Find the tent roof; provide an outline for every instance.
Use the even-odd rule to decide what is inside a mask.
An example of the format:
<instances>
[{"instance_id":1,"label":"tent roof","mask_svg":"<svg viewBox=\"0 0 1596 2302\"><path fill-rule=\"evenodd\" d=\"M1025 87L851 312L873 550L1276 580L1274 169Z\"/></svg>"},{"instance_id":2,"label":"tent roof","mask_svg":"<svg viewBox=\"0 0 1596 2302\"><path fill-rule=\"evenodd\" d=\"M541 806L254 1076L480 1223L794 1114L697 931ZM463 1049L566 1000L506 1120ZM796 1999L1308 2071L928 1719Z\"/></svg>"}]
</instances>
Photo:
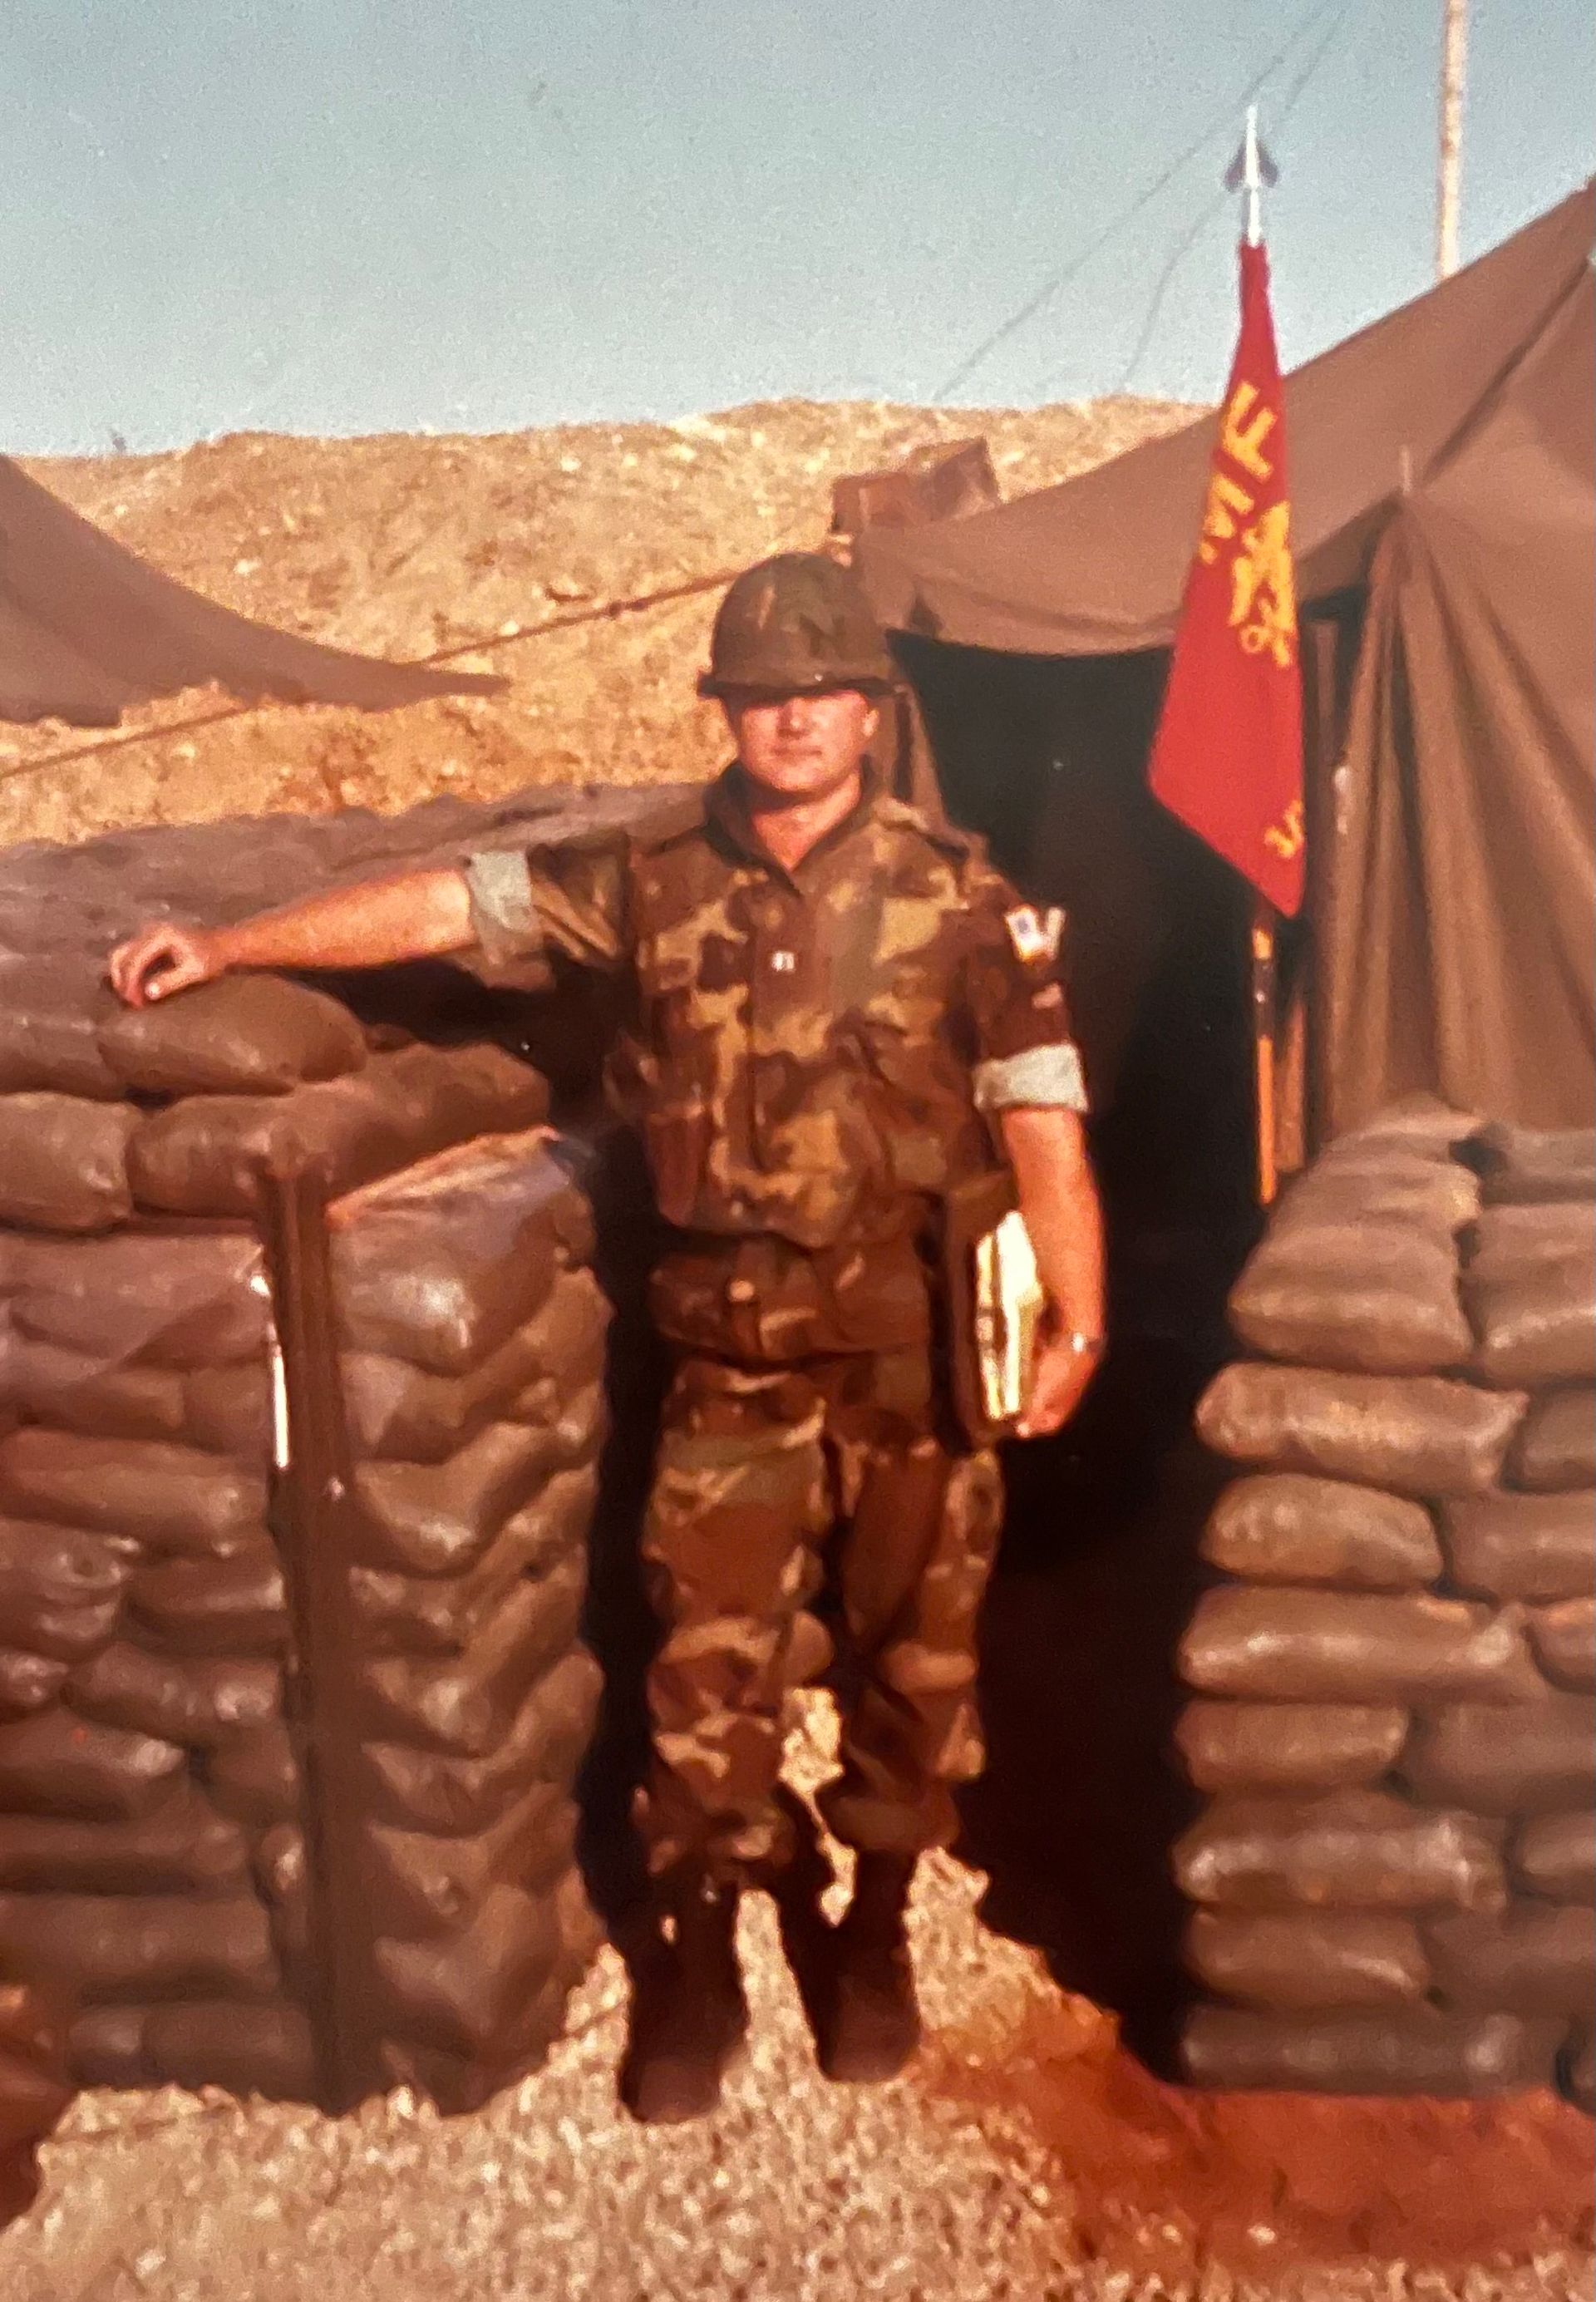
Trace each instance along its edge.
<instances>
[{"instance_id":1,"label":"tent roof","mask_svg":"<svg viewBox=\"0 0 1596 2302\"><path fill-rule=\"evenodd\" d=\"M1361 581L1391 502L1438 471L1586 272L1596 223L1596 187L1588 186L1439 287L1300 367L1286 381L1287 438L1299 596L1310 601ZM858 542L858 564L888 627L993 650L1066 655L1105 654L1170 643L1200 517L1217 420L1211 415L1080 476L987 513L907 531L867 532Z\"/></svg>"},{"instance_id":2,"label":"tent roof","mask_svg":"<svg viewBox=\"0 0 1596 2302\"><path fill-rule=\"evenodd\" d=\"M445 693L497 692L504 683L490 676L382 660L323 645L250 619L208 600L162 574L64 505L9 459L0 456L0 718L26 722L53 716L80 726L113 726L127 706L213 682L244 702L268 698L382 709Z\"/></svg>"}]
</instances>

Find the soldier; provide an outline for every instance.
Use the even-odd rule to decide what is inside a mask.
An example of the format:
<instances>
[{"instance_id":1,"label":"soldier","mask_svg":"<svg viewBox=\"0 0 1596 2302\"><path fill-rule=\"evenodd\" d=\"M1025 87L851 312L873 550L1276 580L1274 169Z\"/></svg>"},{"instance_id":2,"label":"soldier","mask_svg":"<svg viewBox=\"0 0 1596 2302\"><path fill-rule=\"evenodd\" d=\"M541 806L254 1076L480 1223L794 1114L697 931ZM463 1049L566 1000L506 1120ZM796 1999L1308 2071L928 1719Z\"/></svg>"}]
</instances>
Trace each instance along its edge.
<instances>
[{"instance_id":1,"label":"soldier","mask_svg":"<svg viewBox=\"0 0 1596 2302\"><path fill-rule=\"evenodd\" d=\"M1080 1124L1086 1096L1055 965L1059 919L1024 907L970 841L886 794L868 757L893 664L857 579L824 555L788 553L746 571L723 600L701 692L720 699L737 747L733 766L657 828L505 853L326 895L227 929L149 927L113 954L112 982L133 1004L178 992L232 967L352 967L470 949L500 959L544 948L632 979L632 1021L611 1063L611 1088L642 1130L668 1241L650 1299L676 1360L641 1549L660 1636L648 1681L652 1757L639 1813L655 1895L653 1947L637 1974L621 2092L640 2118L678 2119L711 2108L748 2019L734 1945L737 1894L755 1881L783 1894L794 1854L794 1807L777 1790L784 1695L828 1660L831 1639L809 1608L827 1581L852 1665L838 1776L821 1798L827 1822L858 1855L854 1895L840 1927L786 1930L823 2068L836 2079L879 2080L901 2068L920 2037L903 1920L917 1857L954 1836L953 1786L979 1771L974 1631L1000 1525L998 1469L954 1429L941 1360L935 1245L939 1203L956 1181L1007 1155L1049 1300L1021 1432L1056 1431L1077 1407L1104 1346L1100 1222Z\"/></svg>"}]
</instances>

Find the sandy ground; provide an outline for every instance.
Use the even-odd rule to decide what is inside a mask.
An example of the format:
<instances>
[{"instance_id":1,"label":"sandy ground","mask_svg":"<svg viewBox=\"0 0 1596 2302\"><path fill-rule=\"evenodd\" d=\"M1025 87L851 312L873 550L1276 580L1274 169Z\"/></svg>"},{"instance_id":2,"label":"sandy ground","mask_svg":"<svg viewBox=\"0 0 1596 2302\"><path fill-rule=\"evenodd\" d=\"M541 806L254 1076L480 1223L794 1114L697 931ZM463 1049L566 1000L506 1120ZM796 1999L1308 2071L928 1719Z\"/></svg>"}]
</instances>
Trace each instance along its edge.
<instances>
[{"instance_id":1,"label":"sandy ground","mask_svg":"<svg viewBox=\"0 0 1596 2302\"><path fill-rule=\"evenodd\" d=\"M741 1940L755 2021L752 2044L716 2118L678 2130L639 2130L615 2105L613 2080L625 2024L625 1970L607 1950L574 2004L567 2036L542 2072L472 2118L446 2122L400 2093L337 2122L307 2110L179 2094L84 2096L44 2153L44 2188L33 2210L0 2239L0 2291L9 2302L1063 2302L1063 2298L1334 2298L1380 2302L1427 2294L1471 2302L1574 2297L1590 2290L1589 2128L1548 2096L1500 2105L1380 2105L1220 2097L1199 2103L1154 2082L1118 2050L1108 2018L1052 1984L1037 1955L991 1934L978 1918L981 1878L941 1855L923 1867L912 1925L931 2038L905 2077L881 2089L834 2088L819 2078L765 1898L745 1907ZM796 1732L789 1771L808 1788L824 1768L829 1714L814 1705Z\"/></svg>"},{"instance_id":2,"label":"sandy ground","mask_svg":"<svg viewBox=\"0 0 1596 2302\"><path fill-rule=\"evenodd\" d=\"M616 604L720 574L772 552L823 540L835 479L962 436L986 435L1005 497L1065 478L1185 419L1193 411L1164 402L1113 399L1026 411L928 409L877 402L769 402L673 423L553 426L516 434L322 440L238 433L161 455L31 459L27 469L83 515L165 572L239 612L335 644L404 659L487 638L460 661L510 682L502 696L448 698L384 713L281 705L233 712L214 692L197 691L135 709L113 735L60 725L0 728L0 846L34 837L69 841L128 825L362 804L393 813L442 789L489 800L533 783L701 780L723 762L724 726L694 695L716 592L617 615Z\"/></svg>"}]
</instances>

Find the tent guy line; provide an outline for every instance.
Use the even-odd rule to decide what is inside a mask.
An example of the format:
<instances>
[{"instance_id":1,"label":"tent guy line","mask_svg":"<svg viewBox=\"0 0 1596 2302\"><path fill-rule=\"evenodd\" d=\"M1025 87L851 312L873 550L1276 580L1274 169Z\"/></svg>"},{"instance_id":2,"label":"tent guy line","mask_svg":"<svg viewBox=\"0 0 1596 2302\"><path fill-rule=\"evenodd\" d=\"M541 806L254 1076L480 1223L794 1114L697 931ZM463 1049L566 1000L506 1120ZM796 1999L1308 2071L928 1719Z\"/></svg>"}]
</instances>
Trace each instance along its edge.
<instances>
[{"instance_id":1,"label":"tent guy line","mask_svg":"<svg viewBox=\"0 0 1596 2302\"><path fill-rule=\"evenodd\" d=\"M1309 9L1270 61L1207 122L1201 130L1139 195L967 356L930 398L930 405L941 406L983 365L991 353L1025 325L1128 224L1140 215L1218 133L1233 125L1245 105L1258 93L1304 38L1336 10L1336 0L1320 0L1320 4ZM1352 0L1342 0L1340 14L1345 14Z\"/></svg>"},{"instance_id":2,"label":"tent guy line","mask_svg":"<svg viewBox=\"0 0 1596 2302\"><path fill-rule=\"evenodd\" d=\"M457 642L421 658L407 660L407 668L421 669L447 664L473 654L483 654L562 630L679 602L725 587L739 570L731 567L689 579L679 584L574 609L540 623ZM283 697L265 697L229 702L209 710L147 728L123 731L0 769L0 786L32 777L55 767L63 767L229 721L274 707L302 710L306 705Z\"/></svg>"}]
</instances>

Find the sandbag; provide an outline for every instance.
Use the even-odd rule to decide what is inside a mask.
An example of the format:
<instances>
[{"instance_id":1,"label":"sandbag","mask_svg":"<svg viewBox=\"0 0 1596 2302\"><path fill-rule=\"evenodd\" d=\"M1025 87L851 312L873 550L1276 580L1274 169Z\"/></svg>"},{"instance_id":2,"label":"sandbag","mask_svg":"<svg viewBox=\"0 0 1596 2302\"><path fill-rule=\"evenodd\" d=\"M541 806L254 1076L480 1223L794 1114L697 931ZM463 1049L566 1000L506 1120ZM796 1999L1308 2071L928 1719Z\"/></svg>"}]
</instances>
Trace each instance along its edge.
<instances>
[{"instance_id":1,"label":"sandbag","mask_svg":"<svg viewBox=\"0 0 1596 2302\"><path fill-rule=\"evenodd\" d=\"M1589 1491L1540 1496L1498 1492L1446 1504L1441 1519L1452 1579L1460 1590L1495 1599L1550 1602L1596 1594L1596 1547L1591 1536L1596 1523L1596 1493Z\"/></svg>"},{"instance_id":2,"label":"sandbag","mask_svg":"<svg viewBox=\"0 0 1596 2302\"><path fill-rule=\"evenodd\" d=\"M1475 1262L1465 1278L1465 1298L1478 1341L1473 1363L1487 1382L1531 1389L1596 1378L1596 1220L1588 1233L1560 1257L1545 1255L1499 1271Z\"/></svg>"},{"instance_id":3,"label":"sandbag","mask_svg":"<svg viewBox=\"0 0 1596 2302\"><path fill-rule=\"evenodd\" d=\"M1194 1902L1247 1911L1286 1911L1301 1906L1412 1910L1440 1904L1471 1909L1496 1907L1506 1895L1500 1855L1490 1827L1466 1813L1422 1811L1399 1798L1374 1791L1347 1791L1320 1799L1239 1797L1217 1801L1187 1832L1173 1850L1175 1872L1183 1892Z\"/></svg>"},{"instance_id":4,"label":"sandbag","mask_svg":"<svg viewBox=\"0 0 1596 2302\"><path fill-rule=\"evenodd\" d=\"M38 1427L22 1427L0 1442L0 1497L7 1508L43 1520L132 1537L155 1555L218 1558L269 1542L264 1525L267 1494L264 1476L216 1455L166 1442L102 1439Z\"/></svg>"},{"instance_id":5,"label":"sandbag","mask_svg":"<svg viewBox=\"0 0 1596 2302\"><path fill-rule=\"evenodd\" d=\"M366 1788L365 1807L373 1819L447 1836L473 1835L487 1827L510 1797L536 1780L567 1785L588 1746L602 1682L599 1665L584 1648L575 1648L534 1686L499 1748L484 1759L462 1758L396 1743L370 1742L363 1746L359 1760Z\"/></svg>"},{"instance_id":6,"label":"sandbag","mask_svg":"<svg viewBox=\"0 0 1596 2302\"><path fill-rule=\"evenodd\" d=\"M549 1902L505 1884L491 1887L466 1926L444 1945L432 1936L416 1943L382 1936L374 1944L374 1963L393 2004L391 2019L412 2037L448 2052L481 2055L491 2053L548 1977L559 1948L558 1928Z\"/></svg>"},{"instance_id":7,"label":"sandbag","mask_svg":"<svg viewBox=\"0 0 1596 2302\"><path fill-rule=\"evenodd\" d=\"M285 1649L288 1634L285 1589L276 1558L263 1546L224 1558L179 1558L140 1569L130 1584L129 1602L132 1615L173 1652L206 1656L274 1656Z\"/></svg>"},{"instance_id":8,"label":"sandbag","mask_svg":"<svg viewBox=\"0 0 1596 2302\"><path fill-rule=\"evenodd\" d=\"M146 1815L169 1796L186 1763L183 1750L164 1741L87 1722L60 1706L10 1726L0 1738L0 1811L84 1819L131 1819Z\"/></svg>"},{"instance_id":9,"label":"sandbag","mask_svg":"<svg viewBox=\"0 0 1596 2302\"><path fill-rule=\"evenodd\" d=\"M564 1451L558 1432L512 1424L492 1424L442 1465L369 1462L356 1469L355 1489L360 1509L355 1534L356 1554L362 1563L407 1573L456 1575L467 1572L482 1558L504 1525L563 1464Z\"/></svg>"},{"instance_id":10,"label":"sandbag","mask_svg":"<svg viewBox=\"0 0 1596 2302\"><path fill-rule=\"evenodd\" d=\"M315 1988L308 1852L303 1829L296 1824L281 1823L264 1832L254 1851L254 1872L257 1889L268 1911L274 1947L286 1978L292 1985Z\"/></svg>"},{"instance_id":11,"label":"sandbag","mask_svg":"<svg viewBox=\"0 0 1596 2302\"><path fill-rule=\"evenodd\" d=\"M42 1089L100 1099L120 1098L123 1088L100 1053L97 1037L100 1022L113 1013L117 1004L98 962L79 954L21 955L9 953L0 958L0 1095Z\"/></svg>"},{"instance_id":12,"label":"sandbag","mask_svg":"<svg viewBox=\"0 0 1596 2302\"><path fill-rule=\"evenodd\" d=\"M50 1706L60 1692L68 1674L68 1665L29 1652L0 1646L0 1723L29 1716Z\"/></svg>"},{"instance_id":13,"label":"sandbag","mask_svg":"<svg viewBox=\"0 0 1596 2302\"><path fill-rule=\"evenodd\" d=\"M84 1718L200 1748L237 1728L263 1725L280 1714L282 1701L282 1676L275 1662L155 1656L126 1642L109 1645L72 1672L66 1693L72 1707Z\"/></svg>"},{"instance_id":14,"label":"sandbag","mask_svg":"<svg viewBox=\"0 0 1596 2302\"><path fill-rule=\"evenodd\" d=\"M1185 1939L1185 1962L1195 1977L1221 1996L1266 2007L1305 2010L1394 2005L1423 2000L1430 1986L1430 1965L1417 1926L1408 1920L1362 1913L1243 1914L1201 1911L1193 1914Z\"/></svg>"},{"instance_id":15,"label":"sandbag","mask_svg":"<svg viewBox=\"0 0 1596 2302\"><path fill-rule=\"evenodd\" d=\"M1575 2014L1588 2011L1596 1996L1596 1914L1589 1906L1521 1903L1496 1914L1449 1913L1431 1920L1424 1930L1441 2002L1458 2008L1500 2009L1525 2014Z\"/></svg>"},{"instance_id":16,"label":"sandbag","mask_svg":"<svg viewBox=\"0 0 1596 2302\"><path fill-rule=\"evenodd\" d=\"M1422 1497L1477 1492L1495 1484L1508 1445L1527 1402L1522 1393L1483 1390L1439 1378L1363 1375L1240 1362L1223 1368L1199 1402L1197 1424L1205 1442L1222 1455L1280 1469L1325 1474Z\"/></svg>"},{"instance_id":17,"label":"sandbag","mask_svg":"<svg viewBox=\"0 0 1596 2302\"><path fill-rule=\"evenodd\" d=\"M547 1134L542 1131L471 1142L347 1200L333 1211L333 1272L345 1342L353 1349L389 1353L442 1375L462 1375L506 1342L545 1303L559 1270L588 1232L587 1213L566 1171L550 1156Z\"/></svg>"},{"instance_id":18,"label":"sandbag","mask_svg":"<svg viewBox=\"0 0 1596 2302\"><path fill-rule=\"evenodd\" d=\"M1292 1588L1230 1585L1205 1593L1180 1642L1180 1664L1185 1681L1203 1693L1272 1701L1407 1704L1451 1697L1508 1703L1533 1699L1541 1688L1517 1614L1417 1593L1392 1596Z\"/></svg>"},{"instance_id":19,"label":"sandbag","mask_svg":"<svg viewBox=\"0 0 1596 2302\"><path fill-rule=\"evenodd\" d=\"M1596 1483L1596 1390L1588 1387L1554 1391L1533 1403L1514 1443L1509 1474L1513 1483L1523 1490L1539 1492L1588 1490Z\"/></svg>"},{"instance_id":20,"label":"sandbag","mask_svg":"<svg viewBox=\"0 0 1596 2302\"><path fill-rule=\"evenodd\" d=\"M147 1120L130 1147L128 1172L135 1200L144 1207L184 1214L248 1215L256 1210L261 1170L287 1173L314 1169L334 1196L428 1157L450 1145L497 1130L526 1130L547 1116L547 1090L539 1076L495 1046L441 1050L420 1044L373 1056L362 1071L276 1096L193 1096Z\"/></svg>"},{"instance_id":21,"label":"sandbag","mask_svg":"<svg viewBox=\"0 0 1596 2302\"><path fill-rule=\"evenodd\" d=\"M1245 1580L1296 1584L1325 1583L1373 1592L1427 1587L1441 1578L1444 1563L1430 1515L1416 1502L1365 1486L1292 1474L1255 1475L1235 1482L1222 1492L1205 1527L1201 1553L1213 1566Z\"/></svg>"},{"instance_id":22,"label":"sandbag","mask_svg":"<svg viewBox=\"0 0 1596 2302\"><path fill-rule=\"evenodd\" d=\"M1509 1707L1458 1704L1419 1722L1402 1761L1402 1773L1421 1797L1463 1803L1483 1814L1532 1813L1576 1805L1596 1790L1596 1704L1580 1696L1547 1694L1541 1701Z\"/></svg>"},{"instance_id":23,"label":"sandbag","mask_svg":"<svg viewBox=\"0 0 1596 2302\"><path fill-rule=\"evenodd\" d=\"M1181 2060L1189 2080L1205 2088L1247 2088L1371 2096L1475 2096L1549 2083L1561 2036L1560 2026L1504 2013L1460 2016L1423 2007L1295 2017L1206 2004L1190 2015L1182 2036Z\"/></svg>"},{"instance_id":24,"label":"sandbag","mask_svg":"<svg viewBox=\"0 0 1596 2302\"><path fill-rule=\"evenodd\" d=\"M334 999L280 976L245 971L228 974L173 998L139 1008L122 1006L97 1029L97 1046L110 1071L127 1088L177 1097L205 1094L281 1094L303 1082L330 1080L357 1070L365 1061L365 1038L356 1019Z\"/></svg>"},{"instance_id":25,"label":"sandbag","mask_svg":"<svg viewBox=\"0 0 1596 2302\"><path fill-rule=\"evenodd\" d=\"M1552 1271L1596 1260L1596 1204L1551 1203L1486 1207L1469 1231L1465 1272L1465 1287L1496 1287L1529 1273Z\"/></svg>"},{"instance_id":26,"label":"sandbag","mask_svg":"<svg viewBox=\"0 0 1596 2302\"><path fill-rule=\"evenodd\" d=\"M584 1545L592 1516L596 1482L591 1469L557 1473L531 1504L508 1520L485 1553L467 1574L456 1577L415 1576L357 1566L349 1570L350 1594L362 1626L363 1640L374 1653L398 1652L437 1656L458 1656L481 1635L517 1583L527 1576L544 1576Z\"/></svg>"},{"instance_id":27,"label":"sandbag","mask_svg":"<svg viewBox=\"0 0 1596 2302\"><path fill-rule=\"evenodd\" d=\"M237 1825L214 1812L189 1779L178 1777L166 1798L147 1813L130 1819L93 1819L33 1814L0 1814L0 1889L15 1892L105 1895L237 1895L248 1878L248 1852Z\"/></svg>"},{"instance_id":28,"label":"sandbag","mask_svg":"<svg viewBox=\"0 0 1596 2302\"><path fill-rule=\"evenodd\" d=\"M192 2091L217 2086L239 2096L294 2101L315 2100L318 2089L313 2034L303 2009L281 2000L262 2004L202 1999L172 2004L157 2004L138 2010L142 2024L139 2049L144 2085L174 2085Z\"/></svg>"},{"instance_id":29,"label":"sandbag","mask_svg":"<svg viewBox=\"0 0 1596 2302\"><path fill-rule=\"evenodd\" d=\"M1450 1235L1398 1220L1373 1221L1356 1193L1341 1222L1289 1221L1269 1235L1247 1265L1229 1298L1231 1323L1247 1346L1272 1358L1375 1374L1424 1374L1459 1365L1469 1359L1474 1340L1457 1298L1457 1261Z\"/></svg>"},{"instance_id":30,"label":"sandbag","mask_svg":"<svg viewBox=\"0 0 1596 2302\"><path fill-rule=\"evenodd\" d=\"M0 1895L0 1958L11 1958L40 1976L61 1977L84 2001L215 1992L245 1997L271 1995L278 1982L264 1912L253 1897L231 1899L122 1895Z\"/></svg>"},{"instance_id":31,"label":"sandbag","mask_svg":"<svg viewBox=\"0 0 1596 2302\"><path fill-rule=\"evenodd\" d=\"M300 1786L298 1767L286 1726L278 1722L237 1731L203 1754L202 1772L206 1792L219 1811L252 1827L267 1828L291 1821L299 1811Z\"/></svg>"},{"instance_id":32,"label":"sandbag","mask_svg":"<svg viewBox=\"0 0 1596 2302\"><path fill-rule=\"evenodd\" d=\"M106 1439L170 1440L183 1437L187 1418L183 1378L175 1371L151 1365L108 1365L91 1355L14 1336L6 1355L5 1387L20 1413L29 1421Z\"/></svg>"},{"instance_id":33,"label":"sandbag","mask_svg":"<svg viewBox=\"0 0 1596 2302\"><path fill-rule=\"evenodd\" d=\"M1529 1617L1529 1636L1535 1658L1546 1676L1556 1685L1566 1690L1587 1693L1596 1691L1596 1600L1582 1598L1533 1610Z\"/></svg>"},{"instance_id":34,"label":"sandbag","mask_svg":"<svg viewBox=\"0 0 1596 2302\"><path fill-rule=\"evenodd\" d=\"M418 1462L437 1462L464 1445L490 1420L550 1420L550 1406L602 1382L609 1307L595 1278L586 1269L559 1273L541 1309L471 1370L459 1377L433 1374L400 1357L368 1351L345 1353L341 1364L350 1428L362 1452ZM536 1416L526 1414L534 1384L550 1386Z\"/></svg>"},{"instance_id":35,"label":"sandbag","mask_svg":"<svg viewBox=\"0 0 1596 2302\"><path fill-rule=\"evenodd\" d=\"M273 1430L272 1383L265 1365L242 1364L193 1371L182 1379L182 1436L197 1447L238 1458L244 1463L265 1463L271 1449Z\"/></svg>"},{"instance_id":36,"label":"sandbag","mask_svg":"<svg viewBox=\"0 0 1596 2302\"><path fill-rule=\"evenodd\" d=\"M1596 1902L1596 1812L1588 1807L1530 1818L1520 1826L1513 1843L1511 1857L1514 1879L1521 1888L1552 1900L1589 1903Z\"/></svg>"},{"instance_id":37,"label":"sandbag","mask_svg":"<svg viewBox=\"0 0 1596 2302\"><path fill-rule=\"evenodd\" d=\"M128 1539L0 1517L0 1639L68 1664L93 1653L113 1635L130 1579L142 1555L139 1546Z\"/></svg>"},{"instance_id":38,"label":"sandbag","mask_svg":"<svg viewBox=\"0 0 1596 2302\"><path fill-rule=\"evenodd\" d=\"M0 1222L63 1233L89 1233L108 1231L127 1219L133 1208L127 1172L130 1145L142 1121L133 1105L38 1092L0 1096Z\"/></svg>"},{"instance_id":39,"label":"sandbag","mask_svg":"<svg viewBox=\"0 0 1596 2302\"><path fill-rule=\"evenodd\" d=\"M222 1229L202 1233L129 1231L93 1242L34 1239L18 1243L12 1315L19 1332L38 1341L75 1350L109 1367L139 1360L181 1369L251 1359L265 1364L270 1323L267 1299L252 1283L263 1271L259 1241L250 1231Z\"/></svg>"},{"instance_id":40,"label":"sandbag","mask_svg":"<svg viewBox=\"0 0 1596 2302\"><path fill-rule=\"evenodd\" d=\"M1303 1791L1360 1785L1375 1781L1396 1761L1408 1734L1408 1713L1394 1707L1197 1701L1186 1705L1175 1729L1175 1740L1192 1783L1203 1790Z\"/></svg>"},{"instance_id":41,"label":"sandbag","mask_svg":"<svg viewBox=\"0 0 1596 2302\"><path fill-rule=\"evenodd\" d=\"M467 1758L484 1758L502 1743L537 1679L577 1635L585 1583L585 1561L573 1557L537 1582L522 1580L469 1651L453 1658L372 1657L357 1662L353 1671L363 1731L376 1737L395 1738Z\"/></svg>"},{"instance_id":42,"label":"sandbag","mask_svg":"<svg viewBox=\"0 0 1596 2302\"><path fill-rule=\"evenodd\" d=\"M459 1929L496 1885L509 1883L531 1893L545 1893L573 1861L576 1816L575 1803L555 1785L536 1782L484 1830L467 1837L441 1837L370 1824L363 1833L369 1893L382 1915L382 1931L406 1938Z\"/></svg>"},{"instance_id":43,"label":"sandbag","mask_svg":"<svg viewBox=\"0 0 1596 2302\"><path fill-rule=\"evenodd\" d=\"M1491 1202L1522 1202L1596 1199L1596 1130L1541 1130L1495 1122L1480 1132L1473 1154L1483 1175L1485 1197Z\"/></svg>"}]
</instances>

